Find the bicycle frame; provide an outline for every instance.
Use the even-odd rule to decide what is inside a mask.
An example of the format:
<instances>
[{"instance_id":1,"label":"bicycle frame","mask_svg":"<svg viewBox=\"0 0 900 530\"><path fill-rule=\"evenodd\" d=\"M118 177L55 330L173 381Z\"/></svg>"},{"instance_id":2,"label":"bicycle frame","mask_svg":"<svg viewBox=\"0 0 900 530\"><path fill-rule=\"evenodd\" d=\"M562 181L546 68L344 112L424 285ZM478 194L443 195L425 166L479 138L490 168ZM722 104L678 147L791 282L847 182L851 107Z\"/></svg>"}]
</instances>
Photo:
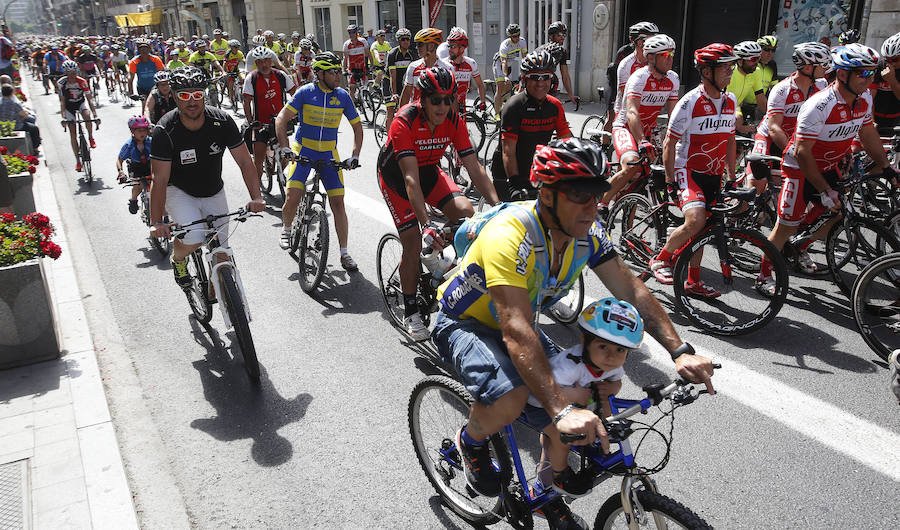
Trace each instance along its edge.
<instances>
[{"instance_id":1,"label":"bicycle frame","mask_svg":"<svg viewBox=\"0 0 900 530\"><path fill-rule=\"evenodd\" d=\"M210 271L209 280L212 282L215 293L220 296L221 290L220 281L218 272L223 267L230 267L234 275L235 281L244 304L243 304L248 321L252 321L252 318L244 288L242 282L240 272L234 264L233 259L233 252L231 248L223 248L219 244L214 230L207 238L206 245L207 251L205 256L208 268ZM218 304L220 313L227 328L231 328L232 324L227 311L223 304ZM219 261L217 256L223 255L226 259Z\"/></svg>"}]
</instances>

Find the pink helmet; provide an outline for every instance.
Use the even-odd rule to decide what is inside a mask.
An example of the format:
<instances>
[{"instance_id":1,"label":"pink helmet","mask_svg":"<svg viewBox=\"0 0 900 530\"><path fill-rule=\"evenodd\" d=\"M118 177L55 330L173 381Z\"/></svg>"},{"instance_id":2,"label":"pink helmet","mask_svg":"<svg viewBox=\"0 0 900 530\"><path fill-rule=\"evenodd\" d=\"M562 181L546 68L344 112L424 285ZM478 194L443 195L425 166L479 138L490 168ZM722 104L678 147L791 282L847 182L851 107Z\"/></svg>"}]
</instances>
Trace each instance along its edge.
<instances>
[{"instance_id":1,"label":"pink helmet","mask_svg":"<svg viewBox=\"0 0 900 530\"><path fill-rule=\"evenodd\" d=\"M129 129L144 128L149 128L150 124L147 118L139 115L135 115L128 119L128 125Z\"/></svg>"}]
</instances>

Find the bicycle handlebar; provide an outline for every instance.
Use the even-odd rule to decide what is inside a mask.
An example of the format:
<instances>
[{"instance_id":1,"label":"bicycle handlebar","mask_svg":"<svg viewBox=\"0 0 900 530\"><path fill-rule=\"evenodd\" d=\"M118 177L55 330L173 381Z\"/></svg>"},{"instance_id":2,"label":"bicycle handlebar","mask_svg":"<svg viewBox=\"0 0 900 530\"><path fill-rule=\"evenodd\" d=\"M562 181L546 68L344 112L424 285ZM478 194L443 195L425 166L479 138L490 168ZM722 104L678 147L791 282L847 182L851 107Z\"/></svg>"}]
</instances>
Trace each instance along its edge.
<instances>
[{"instance_id":1,"label":"bicycle handlebar","mask_svg":"<svg viewBox=\"0 0 900 530\"><path fill-rule=\"evenodd\" d=\"M255 214L248 211L243 208L239 208L238 210L220 215L210 215L206 217L184 225L172 224L171 229L172 236L182 240L188 232L200 230L206 231L213 228L213 223L217 220L229 217L234 217L237 222L243 222L252 217L262 217L262 214ZM207 228L188 228L200 224L204 224Z\"/></svg>"},{"instance_id":2,"label":"bicycle handlebar","mask_svg":"<svg viewBox=\"0 0 900 530\"><path fill-rule=\"evenodd\" d=\"M97 124L97 128L99 131L101 119L99 118L95 118L86 120L77 118L74 120L61 120L61 125L65 126L66 124L73 123L71 124L84 123L93 122Z\"/></svg>"}]
</instances>

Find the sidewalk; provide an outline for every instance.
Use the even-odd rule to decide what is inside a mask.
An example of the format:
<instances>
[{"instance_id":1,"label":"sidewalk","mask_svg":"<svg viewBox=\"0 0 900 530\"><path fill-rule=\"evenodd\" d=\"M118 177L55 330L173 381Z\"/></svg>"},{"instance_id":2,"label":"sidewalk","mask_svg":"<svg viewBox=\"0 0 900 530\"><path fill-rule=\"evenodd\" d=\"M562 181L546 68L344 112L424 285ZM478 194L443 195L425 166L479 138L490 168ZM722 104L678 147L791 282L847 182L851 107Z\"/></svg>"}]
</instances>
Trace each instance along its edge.
<instances>
[{"instance_id":1,"label":"sidewalk","mask_svg":"<svg viewBox=\"0 0 900 530\"><path fill-rule=\"evenodd\" d=\"M64 251L57 261L48 260L49 286L55 309L62 350L60 359L0 372L0 529L114 528L119 529L139 528L110 415L92 340L67 243L67 237L47 167L42 163L34 176L34 194L37 211L47 215L57 230L54 239Z\"/></svg>"}]
</instances>

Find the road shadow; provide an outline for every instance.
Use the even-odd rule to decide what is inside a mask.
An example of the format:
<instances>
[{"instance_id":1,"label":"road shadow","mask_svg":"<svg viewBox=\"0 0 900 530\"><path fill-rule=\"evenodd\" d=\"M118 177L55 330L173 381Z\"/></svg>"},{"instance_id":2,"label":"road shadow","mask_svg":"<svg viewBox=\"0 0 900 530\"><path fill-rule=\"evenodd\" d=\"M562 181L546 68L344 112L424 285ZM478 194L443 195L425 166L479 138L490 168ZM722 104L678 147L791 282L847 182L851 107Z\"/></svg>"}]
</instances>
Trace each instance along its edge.
<instances>
[{"instance_id":1,"label":"road shadow","mask_svg":"<svg viewBox=\"0 0 900 530\"><path fill-rule=\"evenodd\" d=\"M261 374L259 386L251 383L247 377L240 359L235 359L234 350L227 347L216 330L189 317L195 341L208 351L205 357L192 363L200 376L205 398L216 409L216 415L208 418L199 418L191 422L191 427L205 432L217 440L227 442L244 439L252 439L251 457L262 467L274 467L290 461L294 451L290 441L276 432L283 427L300 420L304 417L313 397L307 393L302 393L291 399L284 398L270 385L264 366L260 366Z\"/></svg>"},{"instance_id":2,"label":"road shadow","mask_svg":"<svg viewBox=\"0 0 900 530\"><path fill-rule=\"evenodd\" d=\"M365 314L383 311L383 303L380 289L363 274L358 271L350 273L340 268L326 271L316 291L311 297L323 307L322 315L327 316L344 313Z\"/></svg>"},{"instance_id":3,"label":"road shadow","mask_svg":"<svg viewBox=\"0 0 900 530\"><path fill-rule=\"evenodd\" d=\"M85 181L83 176L79 176L77 180L77 187L75 191L75 195L80 195L95 196L100 195L101 191L113 189L113 188L105 184L102 177L94 176L92 183L89 184Z\"/></svg>"},{"instance_id":4,"label":"road shadow","mask_svg":"<svg viewBox=\"0 0 900 530\"><path fill-rule=\"evenodd\" d=\"M154 267L160 270L166 270L171 268L169 255L163 256L150 244L148 239L143 240L147 245L136 250L143 254L144 261L142 262L135 263L135 267L139 269L144 269Z\"/></svg>"},{"instance_id":5,"label":"road shadow","mask_svg":"<svg viewBox=\"0 0 900 530\"><path fill-rule=\"evenodd\" d=\"M448 530L463 530L463 528L458 525L447 515L446 511L447 509L443 503L439 495L434 495L428 499L429 506L434 514L442 525L441 527ZM468 525L464 528L472 528L484 530L488 527L482 525Z\"/></svg>"}]
</instances>

